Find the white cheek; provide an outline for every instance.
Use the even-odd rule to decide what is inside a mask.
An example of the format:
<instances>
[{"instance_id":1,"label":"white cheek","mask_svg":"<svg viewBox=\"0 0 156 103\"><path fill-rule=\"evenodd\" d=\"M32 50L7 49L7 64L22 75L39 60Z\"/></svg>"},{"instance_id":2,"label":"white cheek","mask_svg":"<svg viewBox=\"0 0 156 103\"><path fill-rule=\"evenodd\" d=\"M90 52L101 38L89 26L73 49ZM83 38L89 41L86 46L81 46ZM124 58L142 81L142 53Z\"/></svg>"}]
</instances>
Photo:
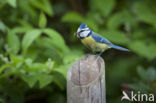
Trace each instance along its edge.
<instances>
[{"instance_id":1,"label":"white cheek","mask_svg":"<svg viewBox=\"0 0 156 103\"><path fill-rule=\"evenodd\" d=\"M80 32L81 29L78 29L77 32Z\"/></svg>"},{"instance_id":2,"label":"white cheek","mask_svg":"<svg viewBox=\"0 0 156 103\"><path fill-rule=\"evenodd\" d=\"M89 33L91 31L84 31L79 35L82 37L86 37Z\"/></svg>"}]
</instances>

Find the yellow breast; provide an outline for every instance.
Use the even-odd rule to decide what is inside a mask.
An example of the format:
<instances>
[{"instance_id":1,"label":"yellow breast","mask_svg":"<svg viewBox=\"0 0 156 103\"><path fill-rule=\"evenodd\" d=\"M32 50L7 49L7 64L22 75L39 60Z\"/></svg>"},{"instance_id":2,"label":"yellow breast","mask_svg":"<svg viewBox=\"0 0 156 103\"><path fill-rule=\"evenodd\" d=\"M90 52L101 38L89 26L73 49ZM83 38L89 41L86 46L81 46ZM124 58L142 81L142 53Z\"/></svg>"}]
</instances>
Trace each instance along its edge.
<instances>
[{"instance_id":1,"label":"yellow breast","mask_svg":"<svg viewBox=\"0 0 156 103\"><path fill-rule=\"evenodd\" d=\"M81 39L82 43L94 51L99 51L108 49L109 47L107 44L101 43L96 42L90 35L89 37L87 37L83 39Z\"/></svg>"},{"instance_id":2,"label":"yellow breast","mask_svg":"<svg viewBox=\"0 0 156 103\"><path fill-rule=\"evenodd\" d=\"M89 37L87 37L83 39L81 39L82 43L87 46L95 45L96 42L95 41L90 35Z\"/></svg>"}]
</instances>

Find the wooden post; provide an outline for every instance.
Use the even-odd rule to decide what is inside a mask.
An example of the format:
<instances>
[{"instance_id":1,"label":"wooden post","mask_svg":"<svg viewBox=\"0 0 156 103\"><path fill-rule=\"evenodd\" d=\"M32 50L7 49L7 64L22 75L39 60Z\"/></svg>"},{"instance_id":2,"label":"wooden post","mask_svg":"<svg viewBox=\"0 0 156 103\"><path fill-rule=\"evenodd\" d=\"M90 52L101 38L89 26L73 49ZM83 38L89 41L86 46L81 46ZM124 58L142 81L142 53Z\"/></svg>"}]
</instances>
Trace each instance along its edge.
<instances>
[{"instance_id":1,"label":"wooden post","mask_svg":"<svg viewBox=\"0 0 156 103\"><path fill-rule=\"evenodd\" d=\"M103 60L101 57L97 57L96 59L95 55L90 55L87 57L85 57L77 61L72 65L67 74L67 103L106 103L106 96L105 91L106 93L105 86L105 65Z\"/></svg>"}]
</instances>

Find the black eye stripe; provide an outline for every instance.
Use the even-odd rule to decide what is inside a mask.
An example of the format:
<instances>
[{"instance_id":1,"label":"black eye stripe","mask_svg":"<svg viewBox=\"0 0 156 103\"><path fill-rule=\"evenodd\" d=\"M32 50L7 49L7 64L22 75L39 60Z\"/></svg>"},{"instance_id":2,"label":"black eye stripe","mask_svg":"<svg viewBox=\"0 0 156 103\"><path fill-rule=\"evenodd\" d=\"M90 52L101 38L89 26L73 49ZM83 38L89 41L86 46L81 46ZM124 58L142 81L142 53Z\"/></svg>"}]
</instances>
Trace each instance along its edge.
<instances>
[{"instance_id":1,"label":"black eye stripe","mask_svg":"<svg viewBox=\"0 0 156 103\"><path fill-rule=\"evenodd\" d=\"M81 30L80 33L84 31L86 30Z\"/></svg>"}]
</instances>

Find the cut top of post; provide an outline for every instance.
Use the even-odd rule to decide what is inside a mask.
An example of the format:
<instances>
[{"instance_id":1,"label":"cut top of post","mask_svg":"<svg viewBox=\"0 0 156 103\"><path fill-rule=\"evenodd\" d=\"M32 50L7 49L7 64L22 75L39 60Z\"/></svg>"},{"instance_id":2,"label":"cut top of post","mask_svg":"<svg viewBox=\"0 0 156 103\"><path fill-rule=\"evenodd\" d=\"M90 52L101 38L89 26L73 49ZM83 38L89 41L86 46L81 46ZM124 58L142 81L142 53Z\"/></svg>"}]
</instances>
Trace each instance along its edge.
<instances>
[{"instance_id":1,"label":"cut top of post","mask_svg":"<svg viewBox=\"0 0 156 103\"><path fill-rule=\"evenodd\" d=\"M83 58L75 62L71 67L68 72L67 77L68 81L72 82L73 85L78 86L86 86L97 80L99 77L103 72L105 67L103 59L101 57L97 57L94 55L90 55L88 56Z\"/></svg>"}]
</instances>

